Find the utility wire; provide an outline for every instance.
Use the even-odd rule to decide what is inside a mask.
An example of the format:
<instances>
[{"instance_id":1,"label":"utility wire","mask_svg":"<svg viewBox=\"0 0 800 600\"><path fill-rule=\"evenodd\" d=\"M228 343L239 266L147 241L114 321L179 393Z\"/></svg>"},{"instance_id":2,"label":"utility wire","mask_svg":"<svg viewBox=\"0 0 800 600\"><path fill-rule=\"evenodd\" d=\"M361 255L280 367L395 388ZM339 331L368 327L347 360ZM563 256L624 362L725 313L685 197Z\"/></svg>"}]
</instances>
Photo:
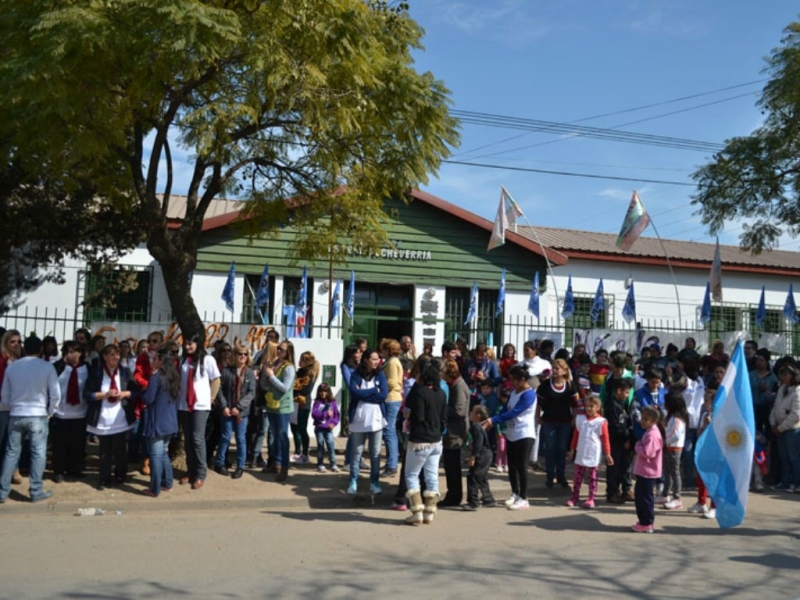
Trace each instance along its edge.
<instances>
[{"instance_id":1,"label":"utility wire","mask_svg":"<svg viewBox=\"0 0 800 600\"><path fill-rule=\"evenodd\" d=\"M617 141L707 152L714 152L724 148L722 144L668 136L662 136L575 125L564 123L534 119L526 119L455 110L450 113L465 123L526 130L536 132L559 134L566 134L596 139Z\"/></svg>"},{"instance_id":2,"label":"utility wire","mask_svg":"<svg viewBox=\"0 0 800 600\"><path fill-rule=\"evenodd\" d=\"M670 185L697 187L695 183L660 180L614 176L609 176L596 174L572 172L549 170L501 165L450 160L443 160L442 162L448 164L494 169L555 175L595 179L637 182Z\"/></svg>"},{"instance_id":3,"label":"utility wire","mask_svg":"<svg viewBox=\"0 0 800 600\"><path fill-rule=\"evenodd\" d=\"M604 113L571 121L568 123L575 124L616 115L629 113L679 102L700 97L716 94L721 92L748 86L764 82L766 79L757 80L725 87L705 92L694 94L673 99L621 110ZM524 133L487 144L463 152L458 155L471 154L480 150L499 145L531 134L530 132ZM684 110L693 110L698 107L690 107ZM544 143L546 144L553 143L557 140L552 140Z\"/></svg>"}]
</instances>

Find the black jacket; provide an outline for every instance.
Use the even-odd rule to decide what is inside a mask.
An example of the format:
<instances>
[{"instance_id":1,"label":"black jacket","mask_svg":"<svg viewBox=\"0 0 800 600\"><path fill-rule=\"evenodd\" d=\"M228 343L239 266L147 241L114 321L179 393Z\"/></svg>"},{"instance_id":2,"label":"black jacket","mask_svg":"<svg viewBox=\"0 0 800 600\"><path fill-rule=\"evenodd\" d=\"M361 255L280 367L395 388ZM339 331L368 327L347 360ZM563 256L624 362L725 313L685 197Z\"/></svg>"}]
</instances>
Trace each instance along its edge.
<instances>
[{"instance_id":1,"label":"black jacket","mask_svg":"<svg viewBox=\"0 0 800 600\"><path fill-rule=\"evenodd\" d=\"M89 370L84 392L84 398L87 403L87 408L86 421L88 426L97 427L102 406L102 400L95 399L95 394L101 391L103 376L103 365L89 366ZM130 391L136 388L128 368L121 365L119 367L120 387L122 391ZM136 421L135 411L135 399L134 396L121 400L128 424L132 424Z\"/></svg>"},{"instance_id":2,"label":"black jacket","mask_svg":"<svg viewBox=\"0 0 800 600\"><path fill-rule=\"evenodd\" d=\"M416 443L437 443L442 441L442 435L446 425L447 413L447 406L444 391L439 388L433 389L416 382L405 399L405 408L410 411L409 420L409 442Z\"/></svg>"}]
</instances>

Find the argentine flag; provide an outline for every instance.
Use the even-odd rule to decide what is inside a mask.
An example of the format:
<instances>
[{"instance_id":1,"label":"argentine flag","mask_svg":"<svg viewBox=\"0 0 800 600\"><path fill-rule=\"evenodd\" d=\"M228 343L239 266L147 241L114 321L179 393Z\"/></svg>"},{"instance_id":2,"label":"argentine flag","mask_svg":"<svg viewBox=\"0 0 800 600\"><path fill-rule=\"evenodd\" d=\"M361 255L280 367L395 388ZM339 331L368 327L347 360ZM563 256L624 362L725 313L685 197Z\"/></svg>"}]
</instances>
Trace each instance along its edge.
<instances>
[{"instance_id":1,"label":"argentine flag","mask_svg":"<svg viewBox=\"0 0 800 600\"><path fill-rule=\"evenodd\" d=\"M715 398L710 424L699 438L695 450L696 468L716 506L716 517L721 529L740 525L744 520L754 452L754 419L751 389L744 354L744 346L740 340L737 345Z\"/></svg>"}]
</instances>

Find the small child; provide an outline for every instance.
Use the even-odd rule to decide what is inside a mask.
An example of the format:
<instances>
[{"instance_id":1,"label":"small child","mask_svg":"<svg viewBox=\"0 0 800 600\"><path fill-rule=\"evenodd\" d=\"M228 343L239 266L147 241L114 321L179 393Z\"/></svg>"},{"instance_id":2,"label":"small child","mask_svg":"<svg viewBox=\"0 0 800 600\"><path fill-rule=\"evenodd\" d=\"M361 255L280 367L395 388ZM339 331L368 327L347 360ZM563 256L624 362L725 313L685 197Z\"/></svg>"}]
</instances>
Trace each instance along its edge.
<instances>
[{"instance_id":1,"label":"small child","mask_svg":"<svg viewBox=\"0 0 800 600\"><path fill-rule=\"evenodd\" d=\"M678 510L683 509L681 498L681 492L682 482L680 470L688 417L685 401L681 391L676 389L668 391L665 397L665 409L667 413L663 471L664 475L664 483L663 496L657 499L656 503L670 510Z\"/></svg>"},{"instance_id":2,"label":"small child","mask_svg":"<svg viewBox=\"0 0 800 600\"><path fill-rule=\"evenodd\" d=\"M587 500L582 503L582 508L594 508L598 484L598 466L603 455L608 465L615 464L611 455L607 420L600 415L601 403L599 397L592 395L584 400L585 415L577 415L568 459L575 461L575 467L572 498L566 502L568 507L573 507L578 503L583 480L588 476L589 495Z\"/></svg>"},{"instance_id":3,"label":"small child","mask_svg":"<svg viewBox=\"0 0 800 600\"><path fill-rule=\"evenodd\" d=\"M664 433L661 429L661 413L655 406L649 405L641 408L640 423L644 432L641 439L635 444L636 459L633 471L636 477L635 492L635 503L638 522L632 526L632 530L639 533L653 533L655 513L654 508L654 485L657 479L661 477L662 471L662 458Z\"/></svg>"},{"instance_id":4,"label":"small child","mask_svg":"<svg viewBox=\"0 0 800 600\"><path fill-rule=\"evenodd\" d=\"M584 409L584 399L591 394L591 381L589 373L592 366L591 357L587 354L581 354L578 359L579 364L575 374L575 378L579 395L575 408L575 416L585 414Z\"/></svg>"},{"instance_id":5,"label":"small child","mask_svg":"<svg viewBox=\"0 0 800 600\"><path fill-rule=\"evenodd\" d=\"M339 422L340 414L336 401L333 397L329 385L323 382L318 387L317 396L314 402L311 414L314 424L317 443L317 470L322 473L326 472L324 464L324 454L326 444L328 452L332 471L339 472L340 468L336 465L335 448L333 430Z\"/></svg>"},{"instance_id":6,"label":"small child","mask_svg":"<svg viewBox=\"0 0 800 600\"><path fill-rule=\"evenodd\" d=\"M716 515L715 505L712 499L710 507L708 506L709 496L707 489L698 472L697 477L697 502L687 511L709 519L714 519ZM718 388L718 383L713 381L705 388L704 401L700 414L698 430L698 438L710 424L713 410L713 404Z\"/></svg>"},{"instance_id":7,"label":"small child","mask_svg":"<svg viewBox=\"0 0 800 600\"><path fill-rule=\"evenodd\" d=\"M662 378L660 370L656 368L650 368L646 374L646 385L635 392L634 396L632 416L635 439L641 440L644 433L644 427L641 425L640 420L642 409L646 406L654 406L663 414L663 409L665 397L665 390L662 385Z\"/></svg>"},{"instance_id":8,"label":"small child","mask_svg":"<svg viewBox=\"0 0 800 600\"><path fill-rule=\"evenodd\" d=\"M479 386L476 398L478 404L486 408L489 417L499 414L501 405L493 383L488 380L484 380ZM497 431L494 427L487 431L489 446L492 452L492 467L496 469L497 463ZM475 407L473 405L470 410Z\"/></svg>"},{"instance_id":9,"label":"small child","mask_svg":"<svg viewBox=\"0 0 800 600\"><path fill-rule=\"evenodd\" d=\"M613 463L609 463L606 474L606 497L608 502L620 504L634 499L631 487L630 467L633 460L633 445L635 441L630 416L631 404L629 400L634 383L631 377L623 377L614 389L613 397L608 400L606 404L607 408L606 415L608 422L610 445Z\"/></svg>"},{"instance_id":10,"label":"small child","mask_svg":"<svg viewBox=\"0 0 800 600\"><path fill-rule=\"evenodd\" d=\"M502 423L493 428L496 432L496 466L497 472L508 472L508 463L506 431L506 424ZM507 388L501 386L500 393L500 399L496 413L490 414L490 418L502 413L509 399L510 393Z\"/></svg>"},{"instance_id":11,"label":"small child","mask_svg":"<svg viewBox=\"0 0 800 600\"><path fill-rule=\"evenodd\" d=\"M471 439L470 456L467 462L469 469L467 480L467 503L461 507L466 511L474 511L479 508L482 500L483 506L494 506L495 502L489 486L487 477L492 458L492 453L489 445L487 433L480 424L489 418L489 413L483 405L475 405L470 414L470 433Z\"/></svg>"}]
</instances>

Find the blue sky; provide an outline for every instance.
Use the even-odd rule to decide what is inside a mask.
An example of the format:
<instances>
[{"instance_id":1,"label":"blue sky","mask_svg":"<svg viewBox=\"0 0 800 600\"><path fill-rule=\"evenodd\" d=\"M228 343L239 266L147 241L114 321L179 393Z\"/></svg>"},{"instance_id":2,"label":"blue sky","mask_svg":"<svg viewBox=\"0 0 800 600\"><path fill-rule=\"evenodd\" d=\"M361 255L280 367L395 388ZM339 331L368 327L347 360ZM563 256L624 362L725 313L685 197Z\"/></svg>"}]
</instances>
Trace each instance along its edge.
<instances>
[{"instance_id":1,"label":"blue sky","mask_svg":"<svg viewBox=\"0 0 800 600\"><path fill-rule=\"evenodd\" d=\"M561 0L548 2L528 0L411 0L411 15L425 28L424 51L415 54L418 69L431 71L450 88L454 109L560 122L568 122L744 84L751 84L645 110L581 121L581 125L610 128L641 119L658 118L621 128L626 131L720 143L730 137L749 134L763 119L755 104L764 80L764 59L780 42L783 28L798 17L798 4L784 0L744 1ZM617 233L633 189L637 189L663 238L709 241L708 234L688 202L695 188L662 184L579 178L445 164L424 190L493 220L502 183L515 198L532 224ZM710 153L537 133L521 136L522 131L466 124L453 160L644 179L690 182L689 174L710 159ZM732 223L720 237L722 243L738 244L739 224ZM798 249L800 241L784 238L781 249Z\"/></svg>"}]
</instances>

